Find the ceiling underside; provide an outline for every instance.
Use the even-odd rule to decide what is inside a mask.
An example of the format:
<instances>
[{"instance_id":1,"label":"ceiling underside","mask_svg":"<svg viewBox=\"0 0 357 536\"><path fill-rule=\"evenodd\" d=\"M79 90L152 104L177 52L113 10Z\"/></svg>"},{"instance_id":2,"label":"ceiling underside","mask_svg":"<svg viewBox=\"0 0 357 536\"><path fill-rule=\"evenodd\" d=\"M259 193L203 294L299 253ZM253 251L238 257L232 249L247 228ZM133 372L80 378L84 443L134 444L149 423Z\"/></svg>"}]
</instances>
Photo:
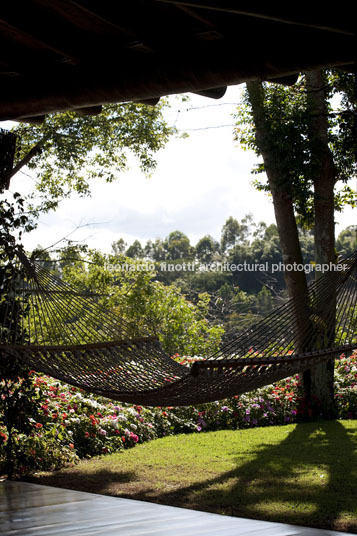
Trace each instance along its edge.
<instances>
[{"instance_id":1,"label":"ceiling underside","mask_svg":"<svg viewBox=\"0 0 357 536\"><path fill-rule=\"evenodd\" d=\"M268 80L286 77L285 82L294 81L292 75L306 70L333 66L354 72L356 56L355 20L352 3L344 0L330 9L319 6L319 10L310 2L288 3L277 8L272 2L221 0L120 0L14 0L0 4L0 120L38 117L50 112L82 108L84 112L96 112L101 104L118 102L151 100L164 95L185 92L203 92L216 98L222 95L226 86L254 79Z\"/></svg>"}]
</instances>

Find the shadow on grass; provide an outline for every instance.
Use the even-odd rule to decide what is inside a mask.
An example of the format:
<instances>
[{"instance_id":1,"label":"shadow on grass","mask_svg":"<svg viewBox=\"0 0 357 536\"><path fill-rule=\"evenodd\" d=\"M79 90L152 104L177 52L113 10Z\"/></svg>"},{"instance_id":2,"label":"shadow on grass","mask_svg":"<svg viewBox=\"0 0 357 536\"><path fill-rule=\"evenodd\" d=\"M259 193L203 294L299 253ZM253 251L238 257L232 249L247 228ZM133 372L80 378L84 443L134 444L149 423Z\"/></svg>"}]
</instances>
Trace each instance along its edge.
<instances>
[{"instance_id":1,"label":"shadow on grass","mask_svg":"<svg viewBox=\"0 0 357 536\"><path fill-rule=\"evenodd\" d=\"M136 472L99 469L92 473L83 471L76 467L70 471L58 471L37 477L36 475L23 478L24 481L62 488L94 493L111 495L111 485L115 486L128 483L137 480Z\"/></svg>"},{"instance_id":2,"label":"shadow on grass","mask_svg":"<svg viewBox=\"0 0 357 536\"><path fill-rule=\"evenodd\" d=\"M242 464L237 450L236 467L216 477L205 479L204 472L200 481L188 486L177 486L168 492L167 487L158 489L141 481L137 472L126 472L101 469L91 474L78 467L69 472L60 472L30 480L38 483L131 498L236 516L353 532L357 533L357 438L336 420L299 424L278 444L260 444L248 462Z\"/></svg>"},{"instance_id":3,"label":"shadow on grass","mask_svg":"<svg viewBox=\"0 0 357 536\"><path fill-rule=\"evenodd\" d=\"M253 459L218 477L167 493L161 493L155 498L157 502L213 511L224 514L325 528L357 532L357 438L336 421L298 424L285 440L276 445L261 445L255 453ZM146 498L140 495L140 499Z\"/></svg>"}]
</instances>

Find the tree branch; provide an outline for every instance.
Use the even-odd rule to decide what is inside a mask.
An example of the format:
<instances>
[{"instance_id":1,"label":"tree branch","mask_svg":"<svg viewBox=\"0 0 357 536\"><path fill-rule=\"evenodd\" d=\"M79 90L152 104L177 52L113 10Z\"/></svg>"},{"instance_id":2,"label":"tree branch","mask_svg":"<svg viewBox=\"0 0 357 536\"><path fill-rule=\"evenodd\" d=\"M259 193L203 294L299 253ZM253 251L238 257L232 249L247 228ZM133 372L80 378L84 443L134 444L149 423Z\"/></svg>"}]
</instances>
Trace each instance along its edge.
<instances>
[{"instance_id":1,"label":"tree branch","mask_svg":"<svg viewBox=\"0 0 357 536\"><path fill-rule=\"evenodd\" d=\"M43 146L50 138L52 136L51 134L47 134L33 147L30 150L13 168L11 172L9 173L8 180L10 180L13 176L31 161L33 157L37 155L39 151Z\"/></svg>"}]
</instances>

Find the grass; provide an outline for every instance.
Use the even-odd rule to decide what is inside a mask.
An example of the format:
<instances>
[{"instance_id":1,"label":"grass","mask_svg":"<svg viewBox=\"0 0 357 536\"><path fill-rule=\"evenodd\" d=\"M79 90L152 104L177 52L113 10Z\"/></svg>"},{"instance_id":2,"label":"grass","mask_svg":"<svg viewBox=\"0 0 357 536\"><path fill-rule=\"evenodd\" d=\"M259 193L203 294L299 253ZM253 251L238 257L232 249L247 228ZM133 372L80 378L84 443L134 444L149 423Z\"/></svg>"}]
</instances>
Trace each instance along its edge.
<instances>
[{"instance_id":1,"label":"grass","mask_svg":"<svg viewBox=\"0 0 357 536\"><path fill-rule=\"evenodd\" d=\"M74 467L51 473L41 473L31 478L33 482L79 490L130 498L225 514L357 533L357 421L323 421L319 422L237 431L225 431L188 435L172 436L140 445L130 450L85 461Z\"/></svg>"}]
</instances>

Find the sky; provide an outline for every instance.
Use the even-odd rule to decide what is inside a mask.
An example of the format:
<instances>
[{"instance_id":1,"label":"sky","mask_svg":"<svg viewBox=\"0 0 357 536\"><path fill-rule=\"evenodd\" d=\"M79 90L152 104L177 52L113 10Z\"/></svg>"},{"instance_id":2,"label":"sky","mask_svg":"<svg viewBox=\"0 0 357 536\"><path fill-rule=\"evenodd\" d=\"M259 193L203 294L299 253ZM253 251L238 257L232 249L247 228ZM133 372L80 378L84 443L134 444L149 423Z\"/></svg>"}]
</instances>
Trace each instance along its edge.
<instances>
[{"instance_id":1,"label":"sky","mask_svg":"<svg viewBox=\"0 0 357 536\"><path fill-rule=\"evenodd\" d=\"M171 109L165 114L168 123L189 134L188 138L173 138L156 156L158 166L150 178L144 176L134 159L130 159L130 170L120 174L116 182L108 184L102 180L92 181L91 198L80 198L76 195L62 202L57 211L41 216L37 229L24 237L23 242L26 249L30 250L39 245L46 248L53 244L64 245L63 237L83 243L106 252L110 251L112 242L122 238L129 244L138 239L144 245L148 239L165 238L172 231L179 230L187 234L193 245L203 236L209 234L219 240L223 224L231 216L239 220L250 212L257 222L263 221L269 224L275 222L271 198L265 193L257 191L252 184L253 177L251 171L258 158L250 151L243 151L233 139L233 113L239 100L243 85L228 88L226 95L218 101L190 94L190 101L183 103L173 97ZM24 193L33 187L33 181L26 175L19 173L12 181L10 190ZM347 209L342 215L337 215L337 233L348 225L354 224L356 219L351 209Z\"/></svg>"}]
</instances>

